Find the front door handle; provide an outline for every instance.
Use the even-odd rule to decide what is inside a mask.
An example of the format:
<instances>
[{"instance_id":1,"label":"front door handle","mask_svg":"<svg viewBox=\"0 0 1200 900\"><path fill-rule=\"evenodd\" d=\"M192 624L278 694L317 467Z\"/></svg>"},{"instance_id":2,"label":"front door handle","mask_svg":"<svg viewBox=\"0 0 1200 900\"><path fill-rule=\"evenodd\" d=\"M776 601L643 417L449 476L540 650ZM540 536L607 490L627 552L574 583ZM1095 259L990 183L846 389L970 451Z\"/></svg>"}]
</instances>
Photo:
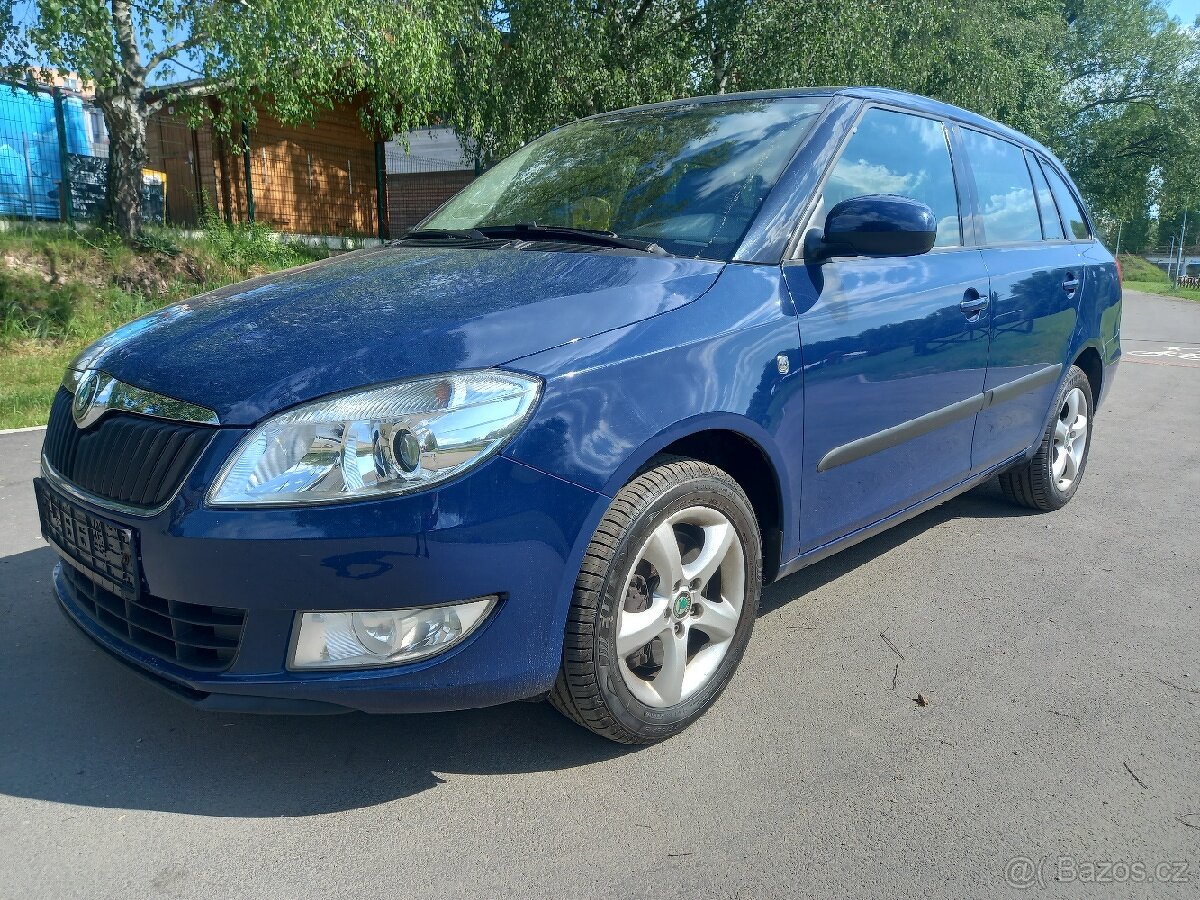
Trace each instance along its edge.
<instances>
[{"instance_id":1,"label":"front door handle","mask_svg":"<svg viewBox=\"0 0 1200 900\"><path fill-rule=\"evenodd\" d=\"M1068 273L1067 277L1062 284L1062 288L1067 294L1069 296L1073 295L1079 287L1080 283L1073 273Z\"/></svg>"},{"instance_id":2,"label":"front door handle","mask_svg":"<svg viewBox=\"0 0 1200 900\"><path fill-rule=\"evenodd\" d=\"M966 292L963 299L960 303L960 310L969 317L977 317L986 309L989 304L989 298L987 294L982 294L974 288L970 288Z\"/></svg>"}]
</instances>

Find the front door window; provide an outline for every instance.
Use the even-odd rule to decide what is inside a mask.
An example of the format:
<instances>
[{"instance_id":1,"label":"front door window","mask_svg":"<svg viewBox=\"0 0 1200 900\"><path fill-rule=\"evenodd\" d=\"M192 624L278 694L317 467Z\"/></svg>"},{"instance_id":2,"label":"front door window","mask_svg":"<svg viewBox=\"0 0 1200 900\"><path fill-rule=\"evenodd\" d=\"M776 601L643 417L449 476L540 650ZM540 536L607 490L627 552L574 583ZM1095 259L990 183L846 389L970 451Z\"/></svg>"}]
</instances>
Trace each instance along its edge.
<instances>
[{"instance_id":1,"label":"front door window","mask_svg":"<svg viewBox=\"0 0 1200 900\"><path fill-rule=\"evenodd\" d=\"M935 248L962 245L958 199L945 127L940 121L873 107L863 115L826 184L822 198L824 213L843 200L874 194L896 194L922 202L931 208L938 224Z\"/></svg>"}]
</instances>

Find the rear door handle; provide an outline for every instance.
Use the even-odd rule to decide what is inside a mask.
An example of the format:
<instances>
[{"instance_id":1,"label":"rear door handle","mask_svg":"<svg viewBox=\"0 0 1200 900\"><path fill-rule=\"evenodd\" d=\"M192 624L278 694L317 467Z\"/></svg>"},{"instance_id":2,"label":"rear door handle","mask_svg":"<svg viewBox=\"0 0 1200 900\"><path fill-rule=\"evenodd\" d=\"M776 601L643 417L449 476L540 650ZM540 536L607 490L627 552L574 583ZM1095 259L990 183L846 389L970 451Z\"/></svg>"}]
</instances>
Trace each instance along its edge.
<instances>
[{"instance_id":1,"label":"rear door handle","mask_svg":"<svg viewBox=\"0 0 1200 900\"><path fill-rule=\"evenodd\" d=\"M969 288L966 293L963 300L960 303L960 310L969 317L973 317L977 316L985 310L989 304L989 298L987 294L982 294L974 288Z\"/></svg>"},{"instance_id":2,"label":"rear door handle","mask_svg":"<svg viewBox=\"0 0 1200 900\"><path fill-rule=\"evenodd\" d=\"M1072 274L1068 274L1067 279L1062 283L1062 287L1068 295L1073 295L1079 287L1080 283L1078 279Z\"/></svg>"}]
</instances>

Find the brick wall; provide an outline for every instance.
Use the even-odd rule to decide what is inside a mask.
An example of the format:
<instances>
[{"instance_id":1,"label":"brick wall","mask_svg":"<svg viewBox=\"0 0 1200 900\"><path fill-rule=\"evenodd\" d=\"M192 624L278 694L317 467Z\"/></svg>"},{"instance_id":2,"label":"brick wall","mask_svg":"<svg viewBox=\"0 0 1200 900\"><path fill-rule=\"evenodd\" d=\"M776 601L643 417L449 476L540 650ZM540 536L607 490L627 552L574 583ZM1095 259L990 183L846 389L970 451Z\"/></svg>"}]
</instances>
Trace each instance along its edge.
<instances>
[{"instance_id":1,"label":"brick wall","mask_svg":"<svg viewBox=\"0 0 1200 900\"><path fill-rule=\"evenodd\" d=\"M474 173L469 171L458 171L388 174L387 181L390 234L394 237L411 228L475 178Z\"/></svg>"}]
</instances>

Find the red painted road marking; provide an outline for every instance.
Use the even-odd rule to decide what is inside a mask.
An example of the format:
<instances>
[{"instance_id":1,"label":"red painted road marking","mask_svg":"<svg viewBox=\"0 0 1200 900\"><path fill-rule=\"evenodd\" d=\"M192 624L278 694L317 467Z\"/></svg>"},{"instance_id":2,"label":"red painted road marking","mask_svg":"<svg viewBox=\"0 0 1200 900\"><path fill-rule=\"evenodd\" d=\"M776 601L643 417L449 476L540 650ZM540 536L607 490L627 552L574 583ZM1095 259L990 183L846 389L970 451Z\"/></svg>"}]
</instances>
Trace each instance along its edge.
<instances>
[{"instance_id":1,"label":"red painted road marking","mask_svg":"<svg viewBox=\"0 0 1200 900\"><path fill-rule=\"evenodd\" d=\"M1191 368L1195 369L1200 368L1200 362L1192 362L1159 358L1134 357L1128 354L1124 354L1121 360L1133 363L1176 367Z\"/></svg>"}]
</instances>

